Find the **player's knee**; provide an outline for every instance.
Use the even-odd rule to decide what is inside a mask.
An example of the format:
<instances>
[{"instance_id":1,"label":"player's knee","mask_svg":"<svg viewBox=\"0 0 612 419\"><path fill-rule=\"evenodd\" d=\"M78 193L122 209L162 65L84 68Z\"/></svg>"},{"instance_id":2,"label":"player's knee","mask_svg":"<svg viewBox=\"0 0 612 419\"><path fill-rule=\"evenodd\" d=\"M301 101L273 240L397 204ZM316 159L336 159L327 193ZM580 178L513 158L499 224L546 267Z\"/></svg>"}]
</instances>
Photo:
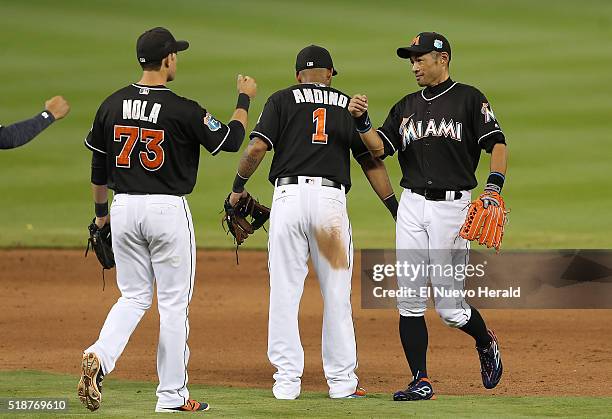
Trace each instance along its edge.
<instances>
[{"instance_id":1,"label":"player's knee","mask_svg":"<svg viewBox=\"0 0 612 419\"><path fill-rule=\"evenodd\" d=\"M470 315L469 310L463 309L435 309L443 322L448 326L454 328L459 328L465 325L469 319Z\"/></svg>"},{"instance_id":2,"label":"player's knee","mask_svg":"<svg viewBox=\"0 0 612 419\"><path fill-rule=\"evenodd\" d=\"M137 295L139 296L128 297L128 298L124 297L120 297L120 300L122 300L129 305L138 309L146 311L151 307L152 303L152 295Z\"/></svg>"},{"instance_id":3,"label":"player's knee","mask_svg":"<svg viewBox=\"0 0 612 419\"><path fill-rule=\"evenodd\" d=\"M400 316L407 317L419 317L424 316L426 309L426 307L420 308L408 308L398 307Z\"/></svg>"}]
</instances>

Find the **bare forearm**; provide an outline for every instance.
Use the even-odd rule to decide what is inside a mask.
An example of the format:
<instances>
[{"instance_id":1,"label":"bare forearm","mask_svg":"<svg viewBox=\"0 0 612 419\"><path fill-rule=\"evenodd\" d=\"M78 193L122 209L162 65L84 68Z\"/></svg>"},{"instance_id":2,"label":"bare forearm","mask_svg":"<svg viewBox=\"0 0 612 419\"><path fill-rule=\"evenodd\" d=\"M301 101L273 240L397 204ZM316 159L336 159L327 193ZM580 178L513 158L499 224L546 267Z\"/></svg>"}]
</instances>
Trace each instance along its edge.
<instances>
[{"instance_id":1,"label":"bare forearm","mask_svg":"<svg viewBox=\"0 0 612 419\"><path fill-rule=\"evenodd\" d=\"M249 178L256 170L259 165L265 156L266 150L259 147L255 145L257 140L253 138L249 143L242 156L238 166L238 173L241 177L245 178Z\"/></svg>"},{"instance_id":2,"label":"bare forearm","mask_svg":"<svg viewBox=\"0 0 612 419\"><path fill-rule=\"evenodd\" d=\"M108 201L108 189L106 185L100 185L92 184L92 187L94 202L100 204L104 203Z\"/></svg>"},{"instance_id":3,"label":"bare forearm","mask_svg":"<svg viewBox=\"0 0 612 419\"><path fill-rule=\"evenodd\" d=\"M242 156L239 163L237 173L232 186L232 192L230 195L230 202L233 206L237 201L245 192L244 188L249 178L255 171L263 159L267 150L267 143L258 138L253 138L249 143Z\"/></svg>"},{"instance_id":4,"label":"bare forearm","mask_svg":"<svg viewBox=\"0 0 612 419\"><path fill-rule=\"evenodd\" d=\"M243 125L245 131L246 131L248 123L248 112L244 109L240 108L236 108L232 115L230 120L235 120L239 122Z\"/></svg>"},{"instance_id":5,"label":"bare forearm","mask_svg":"<svg viewBox=\"0 0 612 419\"><path fill-rule=\"evenodd\" d=\"M370 129L365 132L360 134L361 139L368 149L373 157L381 157L384 153L384 145L382 140L378 134L375 129Z\"/></svg>"},{"instance_id":6,"label":"bare forearm","mask_svg":"<svg viewBox=\"0 0 612 419\"><path fill-rule=\"evenodd\" d=\"M394 219L397 219L398 202L394 194L385 165L379 158L375 158L371 156L368 156L360 161L361 166L370 184L387 209L388 209Z\"/></svg>"},{"instance_id":7,"label":"bare forearm","mask_svg":"<svg viewBox=\"0 0 612 419\"><path fill-rule=\"evenodd\" d=\"M492 172L497 172L501 173L505 175L507 170L507 146L504 144L496 144L493 149L491 153L490 170Z\"/></svg>"},{"instance_id":8,"label":"bare forearm","mask_svg":"<svg viewBox=\"0 0 612 419\"><path fill-rule=\"evenodd\" d=\"M361 164L362 169L373 189L382 201L394 193L385 165L379 158L375 158L368 156Z\"/></svg>"}]
</instances>

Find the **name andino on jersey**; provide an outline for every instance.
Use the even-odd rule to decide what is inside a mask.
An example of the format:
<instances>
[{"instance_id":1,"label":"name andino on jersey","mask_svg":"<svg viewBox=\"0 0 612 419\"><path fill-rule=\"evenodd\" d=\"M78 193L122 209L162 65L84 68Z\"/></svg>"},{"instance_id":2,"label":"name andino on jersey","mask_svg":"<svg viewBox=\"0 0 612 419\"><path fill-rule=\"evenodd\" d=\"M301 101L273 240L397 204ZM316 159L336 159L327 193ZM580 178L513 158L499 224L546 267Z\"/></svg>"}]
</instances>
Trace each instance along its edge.
<instances>
[{"instance_id":1,"label":"name andino on jersey","mask_svg":"<svg viewBox=\"0 0 612 419\"><path fill-rule=\"evenodd\" d=\"M451 120L447 121L443 118L441 122L438 125L435 120L431 119L426 122L420 120L415 122L411 115L407 118L403 118L402 122L399 129L399 133L402 137L402 141L403 149L413 141L419 140L426 137L449 137L454 140L461 141L462 133L462 123Z\"/></svg>"},{"instance_id":2,"label":"name andino on jersey","mask_svg":"<svg viewBox=\"0 0 612 419\"><path fill-rule=\"evenodd\" d=\"M320 104L333 105L345 108L347 107L349 100L347 96L331 91L307 88L303 88L301 89L293 89L292 92L296 103L315 103Z\"/></svg>"}]
</instances>

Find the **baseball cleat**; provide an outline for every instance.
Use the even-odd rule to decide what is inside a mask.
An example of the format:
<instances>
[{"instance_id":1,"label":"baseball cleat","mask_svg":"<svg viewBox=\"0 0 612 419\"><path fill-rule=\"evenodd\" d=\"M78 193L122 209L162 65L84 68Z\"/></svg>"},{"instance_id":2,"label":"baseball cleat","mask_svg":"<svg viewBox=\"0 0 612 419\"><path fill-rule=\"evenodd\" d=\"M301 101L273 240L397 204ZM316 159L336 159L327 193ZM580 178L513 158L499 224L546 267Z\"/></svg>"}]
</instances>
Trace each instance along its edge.
<instances>
[{"instance_id":1,"label":"baseball cleat","mask_svg":"<svg viewBox=\"0 0 612 419\"><path fill-rule=\"evenodd\" d=\"M409 401L432 400L436 399L431 383L427 377L422 377L422 378L412 381L405 390L400 390L393 394L393 401Z\"/></svg>"},{"instance_id":2,"label":"baseball cleat","mask_svg":"<svg viewBox=\"0 0 612 419\"><path fill-rule=\"evenodd\" d=\"M79 399L89 411L94 411L100 408L102 392L102 382L104 374L103 374L100 361L98 357L95 353L84 353L82 361L82 374L77 389Z\"/></svg>"},{"instance_id":3,"label":"baseball cleat","mask_svg":"<svg viewBox=\"0 0 612 419\"><path fill-rule=\"evenodd\" d=\"M365 398L367 397L367 393L366 390L361 387L357 387L354 393L344 397L346 399L350 399Z\"/></svg>"},{"instance_id":4,"label":"baseball cleat","mask_svg":"<svg viewBox=\"0 0 612 419\"><path fill-rule=\"evenodd\" d=\"M486 389L491 389L495 388L501 379L503 371L503 366L499 349L497 337L493 331L488 330L488 332L491 337L492 341L489 347L483 348L476 347L479 356L481 367L481 373L483 385Z\"/></svg>"},{"instance_id":5,"label":"baseball cleat","mask_svg":"<svg viewBox=\"0 0 612 419\"><path fill-rule=\"evenodd\" d=\"M172 413L187 412L206 411L210 409L210 404L203 402L199 402L195 400L189 399L186 404L176 407L171 408L161 407L156 407L155 411L158 413Z\"/></svg>"}]
</instances>

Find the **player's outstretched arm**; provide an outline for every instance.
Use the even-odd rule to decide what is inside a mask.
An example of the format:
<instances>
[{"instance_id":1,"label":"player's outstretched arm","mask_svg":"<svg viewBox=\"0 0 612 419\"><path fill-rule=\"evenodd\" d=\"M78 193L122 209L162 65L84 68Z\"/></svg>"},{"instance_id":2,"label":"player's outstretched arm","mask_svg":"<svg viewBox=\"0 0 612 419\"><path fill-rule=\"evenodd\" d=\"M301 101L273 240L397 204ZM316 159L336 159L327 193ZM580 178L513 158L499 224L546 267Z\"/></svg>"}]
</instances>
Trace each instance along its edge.
<instances>
[{"instance_id":1,"label":"player's outstretched arm","mask_svg":"<svg viewBox=\"0 0 612 419\"><path fill-rule=\"evenodd\" d=\"M390 212L394 219L397 219L398 202L395 196L385 165L381 159L367 154L365 154L359 161L363 171L373 189Z\"/></svg>"},{"instance_id":2,"label":"player's outstretched arm","mask_svg":"<svg viewBox=\"0 0 612 419\"><path fill-rule=\"evenodd\" d=\"M230 195L230 204L235 205L241 197L246 195L245 186L248 180L255 171L263 159L268 149L268 144L262 138L254 137L249 143L243 154L239 163L237 173L232 188L232 192Z\"/></svg>"},{"instance_id":3,"label":"player's outstretched arm","mask_svg":"<svg viewBox=\"0 0 612 419\"><path fill-rule=\"evenodd\" d=\"M356 126L362 140L374 158L384 155L384 145L382 140L376 131L372 129L372 125L367 112L368 107L367 96L358 94L352 97L349 104L348 109L355 120Z\"/></svg>"},{"instance_id":4,"label":"player's outstretched arm","mask_svg":"<svg viewBox=\"0 0 612 419\"><path fill-rule=\"evenodd\" d=\"M219 151L232 152L237 152L241 147L243 143L248 122L248 111L250 104L250 100L255 97L257 89L256 83L253 77L238 75L237 82L238 98L236 107L229 122L225 125L214 119L211 115L207 113L204 121L206 125L209 125L209 130L202 130L203 136L200 142L205 145L215 156Z\"/></svg>"},{"instance_id":5,"label":"player's outstretched arm","mask_svg":"<svg viewBox=\"0 0 612 419\"><path fill-rule=\"evenodd\" d=\"M70 109L68 102L62 96L56 96L46 101L45 106L45 110L32 118L4 127L0 127L0 149L12 149L26 144L56 120L60 119L66 116Z\"/></svg>"},{"instance_id":6,"label":"player's outstretched arm","mask_svg":"<svg viewBox=\"0 0 612 419\"><path fill-rule=\"evenodd\" d=\"M249 76L244 76L239 74L237 78L237 88L239 93L238 104L230 120L230 121L237 121L241 123L246 131L248 123L248 110L251 99L255 98L257 91L257 85L255 79Z\"/></svg>"}]
</instances>

